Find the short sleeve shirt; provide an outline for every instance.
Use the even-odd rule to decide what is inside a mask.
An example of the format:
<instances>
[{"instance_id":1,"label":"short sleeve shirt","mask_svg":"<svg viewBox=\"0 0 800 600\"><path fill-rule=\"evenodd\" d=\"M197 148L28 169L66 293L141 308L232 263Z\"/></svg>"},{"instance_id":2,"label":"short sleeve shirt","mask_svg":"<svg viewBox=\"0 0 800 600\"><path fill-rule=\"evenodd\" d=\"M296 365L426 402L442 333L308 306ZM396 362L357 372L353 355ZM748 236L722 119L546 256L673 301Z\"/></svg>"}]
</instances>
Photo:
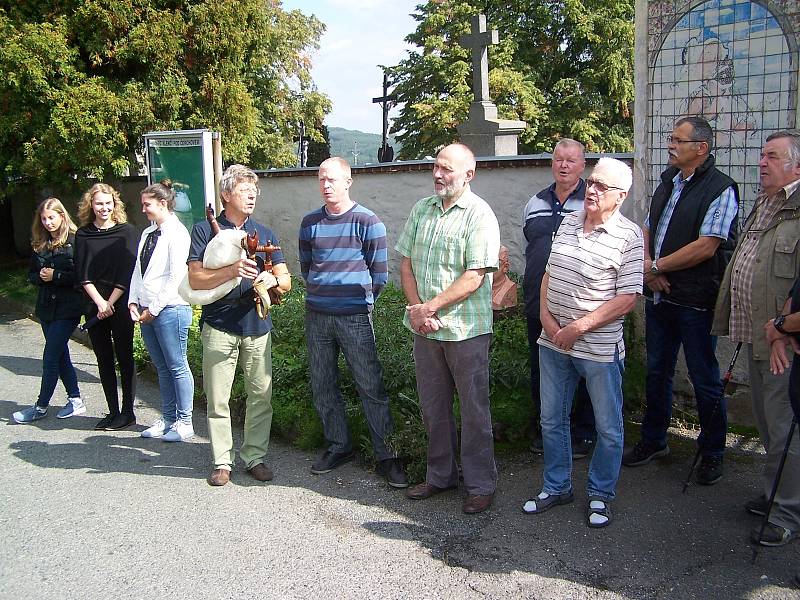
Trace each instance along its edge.
<instances>
[{"instance_id":1,"label":"short sleeve shirt","mask_svg":"<svg viewBox=\"0 0 800 600\"><path fill-rule=\"evenodd\" d=\"M243 278L239 285L221 299L202 307L200 325L207 323L216 329L240 336L255 336L264 335L272 329L271 316L264 319L259 318L255 309L254 293L252 287L252 281ZM191 245L187 263L202 261L206 247L212 238L210 224L205 220L194 225L191 235ZM281 244L271 229L257 222L252 218L248 218L242 228L248 233L257 232L260 244L265 244L270 240L276 247ZM226 219L224 210L217 219L220 229L232 229L236 226ZM282 251L278 250L272 253L272 265L285 262ZM259 254L260 258L265 259L264 254Z\"/></svg>"},{"instance_id":2,"label":"short sleeve shirt","mask_svg":"<svg viewBox=\"0 0 800 600\"><path fill-rule=\"evenodd\" d=\"M641 293L643 279L643 237L640 228L617 211L602 225L584 235L585 211L578 211L565 217L555 237L547 267L549 282L547 293L547 307L562 327L597 309L603 304L619 295ZM613 362L616 354L620 359L625 357L623 334L624 317L620 317L610 323L581 335L567 353L573 357L600 362ZM538 343L559 352L565 352L554 345L543 329Z\"/></svg>"},{"instance_id":3,"label":"short sleeve shirt","mask_svg":"<svg viewBox=\"0 0 800 600\"><path fill-rule=\"evenodd\" d=\"M428 301L446 289L467 270L482 269L492 272L498 269L500 240L498 222L490 206L468 188L449 209L444 212L441 198L434 196L422 199L413 208L395 248L404 257L410 258L419 296L423 302ZM488 275L477 290L463 301L440 310L438 315L445 327L425 337L442 341L460 341L492 332L492 319L491 296L492 278ZM411 330L407 312L403 323Z\"/></svg>"}]
</instances>

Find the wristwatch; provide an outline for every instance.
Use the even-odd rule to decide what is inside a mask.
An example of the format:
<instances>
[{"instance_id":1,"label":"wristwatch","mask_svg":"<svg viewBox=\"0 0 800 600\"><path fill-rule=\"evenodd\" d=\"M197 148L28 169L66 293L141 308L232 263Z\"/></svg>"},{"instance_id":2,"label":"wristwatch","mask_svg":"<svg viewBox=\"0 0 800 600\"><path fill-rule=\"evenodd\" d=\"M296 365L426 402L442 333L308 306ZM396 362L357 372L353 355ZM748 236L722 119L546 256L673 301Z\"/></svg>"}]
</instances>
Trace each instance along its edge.
<instances>
[{"instance_id":1,"label":"wristwatch","mask_svg":"<svg viewBox=\"0 0 800 600\"><path fill-rule=\"evenodd\" d=\"M774 319L773 325L778 332L787 336L788 332L783 327L785 321L786 315L781 314Z\"/></svg>"},{"instance_id":2,"label":"wristwatch","mask_svg":"<svg viewBox=\"0 0 800 600\"><path fill-rule=\"evenodd\" d=\"M659 274L659 270L657 264L657 259L654 259L651 264L651 273L654 274Z\"/></svg>"}]
</instances>

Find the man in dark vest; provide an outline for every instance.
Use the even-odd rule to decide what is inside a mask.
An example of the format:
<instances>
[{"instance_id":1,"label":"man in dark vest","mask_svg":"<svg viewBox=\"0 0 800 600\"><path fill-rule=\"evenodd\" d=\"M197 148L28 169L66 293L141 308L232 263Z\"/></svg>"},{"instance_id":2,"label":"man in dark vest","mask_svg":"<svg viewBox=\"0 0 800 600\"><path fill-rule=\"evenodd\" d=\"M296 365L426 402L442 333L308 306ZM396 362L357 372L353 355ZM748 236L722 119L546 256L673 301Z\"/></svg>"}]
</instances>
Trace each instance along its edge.
<instances>
[{"instance_id":1,"label":"man in dark vest","mask_svg":"<svg viewBox=\"0 0 800 600\"><path fill-rule=\"evenodd\" d=\"M727 421L718 362L715 355L716 337L711 335L714 305L725 268L736 243L736 225L738 209L738 187L732 179L718 170L711 154L713 131L704 118L693 116L679 119L668 139L669 166L662 174L643 227L645 246L646 345L647 349L646 410L641 429L641 440L622 457L625 466L640 466L669 453L666 436L672 413L673 376L679 348L683 345L689 376L693 384L701 430L698 440L702 460L697 472L697 482L706 485L714 484L722 477Z\"/></svg>"}]
</instances>

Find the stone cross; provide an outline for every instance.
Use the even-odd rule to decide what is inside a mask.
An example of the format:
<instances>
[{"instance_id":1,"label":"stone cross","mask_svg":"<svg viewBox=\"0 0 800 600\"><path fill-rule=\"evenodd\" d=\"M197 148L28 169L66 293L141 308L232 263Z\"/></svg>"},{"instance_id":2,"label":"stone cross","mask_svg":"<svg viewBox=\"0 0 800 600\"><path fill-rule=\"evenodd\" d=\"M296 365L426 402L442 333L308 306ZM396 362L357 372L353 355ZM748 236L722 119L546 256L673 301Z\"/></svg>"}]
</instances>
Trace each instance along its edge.
<instances>
[{"instance_id":1,"label":"stone cross","mask_svg":"<svg viewBox=\"0 0 800 600\"><path fill-rule=\"evenodd\" d=\"M486 17L483 13L472 17L471 28L471 34L460 37L460 42L462 46L471 50L471 58L473 73L473 89L475 102L490 102L489 95L488 66L488 46L499 43L498 30L486 30Z\"/></svg>"}]
</instances>

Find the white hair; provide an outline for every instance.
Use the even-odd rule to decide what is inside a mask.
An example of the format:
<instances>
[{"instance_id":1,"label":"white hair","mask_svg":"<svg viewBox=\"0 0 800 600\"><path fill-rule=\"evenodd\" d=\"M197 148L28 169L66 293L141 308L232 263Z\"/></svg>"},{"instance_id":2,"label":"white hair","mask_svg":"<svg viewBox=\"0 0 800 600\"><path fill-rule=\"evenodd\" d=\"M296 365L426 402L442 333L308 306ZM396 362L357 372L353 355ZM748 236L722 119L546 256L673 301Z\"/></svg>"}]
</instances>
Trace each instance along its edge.
<instances>
[{"instance_id":1,"label":"white hair","mask_svg":"<svg viewBox=\"0 0 800 600\"><path fill-rule=\"evenodd\" d=\"M632 170L627 164L619 160L608 157L601 157L595 166L595 170L602 170L608 177L606 183L609 185L621 188L627 192L630 190L633 181Z\"/></svg>"}]
</instances>

